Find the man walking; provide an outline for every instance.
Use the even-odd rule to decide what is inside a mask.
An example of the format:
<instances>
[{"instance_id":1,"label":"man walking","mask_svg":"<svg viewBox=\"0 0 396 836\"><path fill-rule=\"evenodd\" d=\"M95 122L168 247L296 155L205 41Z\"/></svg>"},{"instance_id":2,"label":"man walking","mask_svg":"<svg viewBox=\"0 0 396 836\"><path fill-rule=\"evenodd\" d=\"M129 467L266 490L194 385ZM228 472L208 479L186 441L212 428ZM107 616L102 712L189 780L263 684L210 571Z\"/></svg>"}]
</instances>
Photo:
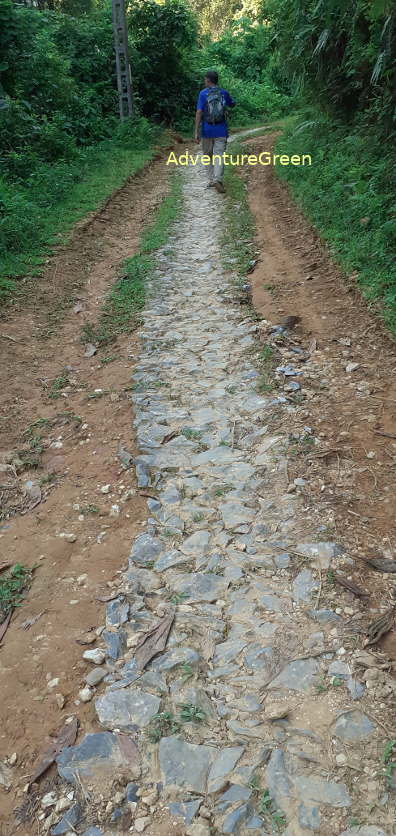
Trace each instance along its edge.
<instances>
[{"instance_id":1,"label":"man walking","mask_svg":"<svg viewBox=\"0 0 396 836\"><path fill-rule=\"evenodd\" d=\"M209 174L209 182L208 187L214 186L218 192L224 193L225 189L223 185L224 163L223 155L226 148L228 133L228 128L226 118L226 107L233 108L236 104L228 92L218 86L218 73L214 71L208 71L205 76L205 87L198 96L195 124L195 140L199 144L201 133L202 141L202 154L210 157Z\"/></svg>"}]
</instances>

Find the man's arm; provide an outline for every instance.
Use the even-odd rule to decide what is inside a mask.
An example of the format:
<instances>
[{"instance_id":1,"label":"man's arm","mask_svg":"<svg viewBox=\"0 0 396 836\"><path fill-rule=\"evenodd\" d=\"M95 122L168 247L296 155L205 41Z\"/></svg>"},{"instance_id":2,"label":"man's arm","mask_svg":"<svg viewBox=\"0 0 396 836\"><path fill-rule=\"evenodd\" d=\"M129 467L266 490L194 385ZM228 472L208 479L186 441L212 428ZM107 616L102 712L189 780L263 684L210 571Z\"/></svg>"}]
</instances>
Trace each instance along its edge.
<instances>
[{"instance_id":1,"label":"man's arm","mask_svg":"<svg viewBox=\"0 0 396 836\"><path fill-rule=\"evenodd\" d=\"M198 109L196 110L195 123L195 140L198 144L200 140L200 129L202 118L202 113L203 113L202 109Z\"/></svg>"}]
</instances>

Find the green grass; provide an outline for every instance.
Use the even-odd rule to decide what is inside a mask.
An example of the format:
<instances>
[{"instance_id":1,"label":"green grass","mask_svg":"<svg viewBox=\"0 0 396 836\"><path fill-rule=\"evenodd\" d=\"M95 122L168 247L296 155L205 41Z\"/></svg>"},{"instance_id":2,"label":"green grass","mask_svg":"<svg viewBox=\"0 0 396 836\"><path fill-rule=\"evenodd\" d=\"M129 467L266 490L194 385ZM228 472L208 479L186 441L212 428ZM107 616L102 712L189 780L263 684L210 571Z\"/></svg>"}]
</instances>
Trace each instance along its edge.
<instances>
[{"instance_id":1,"label":"green grass","mask_svg":"<svg viewBox=\"0 0 396 836\"><path fill-rule=\"evenodd\" d=\"M162 737L168 736L176 734L180 731L180 722L171 712L165 711L157 714L152 717L146 729L146 735L149 741L153 743L159 742Z\"/></svg>"},{"instance_id":2,"label":"green grass","mask_svg":"<svg viewBox=\"0 0 396 836\"><path fill-rule=\"evenodd\" d=\"M181 179L174 175L171 181L170 191L161 204L152 223L144 231L140 244L139 252L124 262L122 269L122 275L115 283L105 303L97 325L87 323L83 330L83 338L87 341L103 346L108 344L115 340L118 335L128 332L140 323L140 314L145 304L146 283L155 266L155 251L166 243L171 225L178 215L181 204ZM157 385L161 385L161 381L157 381Z\"/></svg>"},{"instance_id":3,"label":"green grass","mask_svg":"<svg viewBox=\"0 0 396 836\"><path fill-rule=\"evenodd\" d=\"M277 175L289 184L293 195L316 227L345 274L354 276L363 294L369 302L379 308L388 328L396 335L396 262L394 256L396 245L396 212L395 189L396 154L391 142L385 143L371 130L364 126L338 124L312 113L306 121L297 117L288 121L275 150L280 153L312 155L312 166L277 166Z\"/></svg>"},{"instance_id":4,"label":"green grass","mask_svg":"<svg viewBox=\"0 0 396 836\"><path fill-rule=\"evenodd\" d=\"M241 285L254 261L254 239L255 229L254 220L248 205L246 189L244 181L238 174L238 168L234 166L225 166L224 184L226 188L225 207L225 215L222 236L222 261L225 268L230 269L237 274L239 286ZM232 143L232 153L234 157L242 151L237 143Z\"/></svg>"},{"instance_id":5,"label":"green grass","mask_svg":"<svg viewBox=\"0 0 396 836\"><path fill-rule=\"evenodd\" d=\"M68 232L77 221L98 207L108 196L150 160L155 152L155 143L163 141L158 129L152 127L144 120L139 120L128 134L124 130L112 140L105 140L94 146L79 150L72 159L59 161L53 164L40 164L32 175L23 180L10 183L0 177L0 304L4 304L20 287L16 279L41 275L43 263L55 245L66 240Z\"/></svg>"},{"instance_id":6,"label":"green grass","mask_svg":"<svg viewBox=\"0 0 396 836\"><path fill-rule=\"evenodd\" d=\"M24 589L27 587L31 580L31 571L24 567L20 564L16 564L11 570L0 575L0 623L4 620L13 609L21 604Z\"/></svg>"}]
</instances>

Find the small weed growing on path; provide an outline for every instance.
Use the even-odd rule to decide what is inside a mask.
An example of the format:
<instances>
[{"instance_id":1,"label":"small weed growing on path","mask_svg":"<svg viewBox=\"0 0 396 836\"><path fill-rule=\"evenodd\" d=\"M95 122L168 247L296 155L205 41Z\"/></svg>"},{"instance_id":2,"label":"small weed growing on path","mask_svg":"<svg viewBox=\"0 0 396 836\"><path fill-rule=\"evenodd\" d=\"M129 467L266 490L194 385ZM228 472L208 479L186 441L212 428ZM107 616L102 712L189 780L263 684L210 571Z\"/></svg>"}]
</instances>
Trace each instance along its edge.
<instances>
[{"instance_id":1,"label":"small weed growing on path","mask_svg":"<svg viewBox=\"0 0 396 836\"><path fill-rule=\"evenodd\" d=\"M99 508L96 506L92 504L88 504L88 505L81 507L80 512L81 514L86 515L91 514L95 514L99 513Z\"/></svg>"},{"instance_id":2,"label":"small weed growing on path","mask_svg":"<svg viewBox=\"0 0 396 836\"><path fill-rule=\"evenodd\" d=\"M53 472L49 472L51 473L48 473L44 476L40 478L39 483L40 487L47 485L53 484L56 480L57 473Z\"/></svg>"},{"instance_id":3,"label":"small weed growing on path","mask_svg":"<svg viewBox=\"0 0 396 836\"><path fill-rule=\"evenodd\" d=\"M15 607L19 606L22 600L22 593L30 583L32 575L30 570L17 563L9 572L3 573L0 577L0 624Z\"/></svg>"},{"instance_id":4,"label":"small weed growing on path","mask_svg":"<svg viewBox=\"0 0 396 836\"><path fill-rule=\"evenodd\" d=\"M172 603L176 605L182 603L185 599L187 597L187 593L171 592L167 594L169 595L168 600Z\"/></svg>"},{"instance_id":5,"label":"small weed growing on path","mask_svg":"<svg viewBox=\"0 0 396 836\"><path fill-rule=\"evenodd\" d=\"M147 228L143 234L140 244L140 251L123 263L123 273L116 281L104 305L98 324L86 323L83 329L83 341L103 346L112 342L122 333L127 333L140 325L141 321L140 314L144 306L147 279L153 271L155 266L154 251L164 244L168 236L171 223L176 219L181 205L181 179L173 176L169 194L165 197L158 210L152 225Z\"/></svg>"},{"instance_id":6,"label":"small weed growing on path","mask_svg":"<svg viewBox=\"0 0 396 836\"><path fill-rule=\"evenodd\" d=\"M274 828L279 832L285 828L286 826L286 822L285 817L282 813L276 812L272 814L272 822L273 828Z\"/></svg>"},{"instance_id":7,"label":"small weed growing on path","mask_svg":"<svg viewBox=\"0 0 396 836\"><path fill-rule=\"evenodd\" d=\"M181 433L186 439L191 440L198 441L201 439L202 433L201 431L196 430L187 427L182 429Z\"/></svg>"},{"instance_id":8,"label":"small weed growing on path","mask_svg":"<svg viewBox=\"0 0 396 836\"><path fill-rule=\"evenodd\" d=\"M146 731L146 735L151 743L155 743L160 741L162 737L168 736L173 734L177 734L180 730L180 724L176 717L170 712L165 711L157 714L152 717Z\"/></svg>"},{"instance_id":9,"label":"small weed growing on path","mask_svg":"<svg viewBox=\"0 0 396 836\"><path fill-rule=\"evenodd\" d=\"M260 805L259 809L260 813L264 813L268 811L271 805L271 800L269 792L267 788L263 793L260 800Z\"/></svg>"},{"instance_id":10,"label":"small weed growing on path","mask_svg":"<svg viewBox=\"0 0 396 836\"><path fill-rule=\"evenodd\" d=\"M188 704L180 704L180 723L190 723L200 724L206 721L206 712L197 705L186 703Z\"/></svg>"},{"instance_id":11,"label":"small weed growing on path","mask_svg":"<svg viewBox=\"0 0 396 836\"><path fill-rule=\"evenodd\" d=\"M387 742L385 747L382 759L384 764L384 774L387 784L389 785L393 783L393 774L396 769L396 740L391 740Z\"/></svg>"},{"instance_id":12,"label":"small weed growing on path","mask_svg":"<svg viewBox=\"0 0 396 836\"><path fill-rule=\"evenodd\" d=\"M99 359L102 365L106 365L112 362L117 359L116 355L113 355Z\"/></svg>"},{"instance_id":13,"label":"small weed growing on path","mask_svg":"<svg viewBox=\"0 0 396 836\"><path fill-rule=\"evenodd\" d=\"M231 269L237 273L239 286L243 283L244 278L254 263L255 249L254 241L255 229L253 216L248 205L246 187L234 166L228 166L225 175L225 183L227 192L225 204L224 221L222 243L223 264L226 269ZM233 153L238 153L238 149L233 145Z\"/></svg>"},{"instance_id":14,"label":"small weed growing on path","mask_svg":"<svg viewBox=\"0 0 396 836\"><path fill-rule=\"evenodd\" d=\"M56 399L60 397L62 391L69 383L68 377L65 373L55 378L48 393L48 397L51 399Z\"/></svg>"},{"instance_id":15,"label":"small weed growing on path","mask_svg":"<svg viewBox=\"0 0 396 836\"><path fill-rule=\"evenodd\" d=\"M23 434L25 436L32 436L36 433L34 431L38 428L47 427L48 429L51 425L50 419L40 417L34 421L29 424Z\"/></svg>"},{"instance_id":16,"label":"small weed growing on path","mask_svg":"<svg viewBox=\"0 0 396 836\"><path fill-rule=\"evenodd\" d=\"M328 686L326 682L325 676L321 676L320 680L316 686L315 691L317 695L324 693L328 691Z\"/></svg>"},{"instance_id":17,"label":"small weed growing on path","mask_svg":"<svg viewBox=\"0 0 396 836\"><path fill-rule=\"evenodd\" d=\"M193 677L194 673L193 669L189 663L186 662L181 665L181 678L183 682L185 682L192 677Z\"/></svg>"},{"instance_id":18,"label":"small weed growing on path","mask_svg":"<svg viewBox=\"0 0 396 836\"><path fill-rule=\"evenodd\" d=\"M220 497L233 490L234 486L232 485L226 484L218 487L214 490L214 495Z\"/></svg>"},{"instance_id":19,"label":"small weed growing on path","mask_svg":"<svg viewBox=\"0 0 396 836\"><path fill-rule=\"evenodd\" d=\"M204 514L200 512L195 514L194 514L192 518L193 522L199 522L203 520L204 518Z\"/></svg>"}]
</instances>

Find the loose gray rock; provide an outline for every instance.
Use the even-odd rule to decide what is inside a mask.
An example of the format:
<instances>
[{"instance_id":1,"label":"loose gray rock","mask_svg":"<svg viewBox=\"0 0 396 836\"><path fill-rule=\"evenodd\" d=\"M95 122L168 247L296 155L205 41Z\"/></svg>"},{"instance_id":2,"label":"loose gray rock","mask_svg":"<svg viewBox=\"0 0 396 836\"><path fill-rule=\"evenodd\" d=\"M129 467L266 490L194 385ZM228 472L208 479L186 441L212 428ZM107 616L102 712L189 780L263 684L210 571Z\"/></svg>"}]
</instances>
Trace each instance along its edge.
<instances>
[{"instance_id":1,"label":"loose gray rock","mask_svg":"<svg viewBox=\"0 0 396 836\"><path fill-rule=\"evenodd\" d=\"M129 603L122 598L118 598L113 601L109 602L106 609L106 622L107 626L117 626L123 624L128 620L129 608Z\"/></svg>"},{"instance_id":2,"label":"loose gray rock","mask_svg":"<svg viewBox=\"0 0 396 836\"><path fill-rule=\"evenodd\" d=\"M194 573L189 574L181 574L174 577L172 584L173 589L180 594L185 595L187 601L199 602L204 601L210 602L215 601L223 596L230 582L222 577L214 574Z\"/></svg>"},{"instance_id":3,"label":"loose gray rock","mask_svg":"<svg viewBox=\"0 0 396 836\"><path fill-rule=\"evenodd\" d=\"M242 755L244 751L244 747L229 747L221 751L216 758L209 772L208 779L208 792L210 793L219 791L224 785L226 780L226 776L231 772Z\"/></svg>"},{"instance_id":4,"label":"loose gray rock","mask_svg":"<svg viewBox=\"0 0 396 836\"><path fill-rule=\"evenodd\" d=\"M90 687L94 687L100 683L104 679L108 672L107 670L102 668L96 667L91 670L85 677L85 681Z\"/></svg>"},{"instance_id":5,"label":"loose gray rock","mask_svg":"<svg viewBox=\"0 0 396 836\"><path fill-rule=\"evenodd\" d=\"M217 750L212 747L187 743L175 736L162 738L159 745L159 760L163 781L165 785L173 784L193 792L204 793L206 789L208 773L217 754Z\"/></svg>"},{"instance_id":6,"label":"loose gray rock","mask_svg":"<svg viewBox=\"0 0 396 836\"><path fill-rule=\"evenodd\" d=\"M75 746L65 748L56 758L59 775L67 781L78 785L79 780L97 778L113 780L119 769L131 771L131 767L136 768L139 762L139 757L137 748L131 741L125 746L118 736L109 732L101 732L93 734L86 735L80 743Z\"/></svg>"},{"instance_id":7,"label":"loose gray rock","mask_svg":"<svg viewBox=\"0 0 396 836\"><path fill-rule=\"evenodd\" d=\"M156 560L159 556L163 548L159 540L158 540L148 533L144 533L137 537L132 548L130 556L130 560L135 563L144 564Z\"/></svg>"},{"instance_id":8,"label":"loose gray rock","mask_svg":"<svg viewBox=\"0 0 396 836\"><path fill-rule=\"evenodd\" d=\"M343 807L347 807L351 805L351 800L345 784L331 781L328 782L320 778L302 775L293 777L298 796L306 803L307 800L329 805L336 808Z\"/></svg>"},{"instance_id":9,"label":"loose gray rock","mask_svg":"<svg viewBox=\"0 0 396 836\"><path fill-rule=\"evenodd\" d=\"M198 799L196 800L188 801L177 803L178 802L173 802L169 804L169 810L171 815L181 817L186 824L190 824L197 813L202 803L202 799Z\"/></svg>"},{"instance_id":10,"label":"loose gray rock","mask_svg":"<svg viewBox=\"0 0 396 836\"><path fill-rule=\"evenodd\" d=\"M300 826L309 830L316 831L320 830L320 826L321 820L320 813L318 807L311 806L301 803L298 809L298 818Z\"/></svg>"},{"instance_id":11,"label":"loose gray rock","mask_svg":"<svg viewBox=\"0 0 396 836\"><path fill-rule=\"evenodd\" d=\"M180 550L183 554L188 555L204 554L207 551L210 539L210 531L205 530L195 532L180 545Z\"/></svg>"},{"instance_id":12,"label":"loose gray rock","mask_svg":"<svg viewBox=\"0 0 396 836\"><path fill-rule=\"evenodd\" d=\"M301 553L312 559L313 564L319 568L326 570L330 565L333 558L339 556L344 553L344 549L338 544L331 542L320 542L316 543L305 543L297 545L296 550Z\"/></svg>"},{"instance_id":13,"label":"loose gray rock","mask_svg":"<svg viewBox=\"0 0 396 836\"><path fill-rule=\"evenodd\" d=\"M314 658L309 658L304 660L299 660L289 663L277 677L273 681L269 683L268 688L285 688L301 692L307 692L316 682L316 678L320 668L318 661Z\"/></svg>"},{"instance_id":14,"label":"loose gray rock","mask_svg":"<svg viewBox=\"0 0 396 836\"><path fill-rule=\"evenodd\" d=\"M249 816L251 816L252 811L249 805L245 804L239 807L235 810L229 813L226 817L223 823L222 830L223 834L231 834L240 832L240 828Z\"/></svg>"},{"instance_id":15,"label":"loose gray rock","mask_svg":"<svg viewBox=\"0 0 396 836\"><path fill-rule=\"evenodd\" d=\"M365 740L374 732L375 728L371 720L362 712L358 709L354 709L343 713L337 719L335 725L335 733L340 739L348 741L361 741Z\"/></svg>"},{"instance_id":16,"label":"loose gray rock","mask_svg":"<svg viewBox=\"0 0 396 836\"><path fill-rule=\"evenodd\" d=\"M237 801L246 801L252 796L252 790L247 787L237 785L233 784L228 790L221 795L216 805L216 812L224 812Z\"/></svg>"},{"instance_id":17,"label":"loose gray rock","mask_svg":"<svg viewBox=\"0 0 396 836\"><path fill-rule=\"evenodd\" d=\"M152 717L159 711L160 702L160 698L156 696L145 692L137 688L131 689L125 689L117 691L108 691L96 700L95 706L99 721L104 728L113 729L119 729L123 731L132 731L137 727L141 728L147 725Z\"/></svg>"},{"instance_id":18,"label":"loose gray rock","mask_svg":"<svg viewBox=\"0 0 396 836\"><path fill-rule=\"evenodd\" d=\"M196 666L200 659L199 654L194 649L183 647L177 647L164 653L156 658L150 663L149 670L157 673L162 672L170 671L177 667L178 667L187 663L191 666Z\"/></svg>"},{"instance_id":19,"label":"loose gray rock","mask_svg":"<svg viewBox=\"0 0 396 836\"><path fill-rule=\"evenodd\" d=\"M318 582L316 578L315 579L310 569L305 568L297 575L293 583L293 597L296 602L310 602L312 599L312 593L318 589Z\"/></svg>"},{"instance_id":20,"label":"loose gray rock","mask_svg":"<svg viewBox=\"0 0 396 836\"><path fill-rule=\"evenodd\" d=\"M66 811L57 824L51 828L51 832L52 836L61 836L68 833L72 830L74 830L78 823L82 812L81 804L76 803Z\"/></svg>"},{"instance_id":21,"label":"loose gray rock","mask_svg":"<svg viewBox=\"0 0 396 836\"><path fill-rule=\"evenodd\" d=\"M115 662L126 651L126 644L127 634L123 629L116 632L107 631L105 630L101 635L101 639L104 641L108 658Z\"/></svg>"}]
</instances>

